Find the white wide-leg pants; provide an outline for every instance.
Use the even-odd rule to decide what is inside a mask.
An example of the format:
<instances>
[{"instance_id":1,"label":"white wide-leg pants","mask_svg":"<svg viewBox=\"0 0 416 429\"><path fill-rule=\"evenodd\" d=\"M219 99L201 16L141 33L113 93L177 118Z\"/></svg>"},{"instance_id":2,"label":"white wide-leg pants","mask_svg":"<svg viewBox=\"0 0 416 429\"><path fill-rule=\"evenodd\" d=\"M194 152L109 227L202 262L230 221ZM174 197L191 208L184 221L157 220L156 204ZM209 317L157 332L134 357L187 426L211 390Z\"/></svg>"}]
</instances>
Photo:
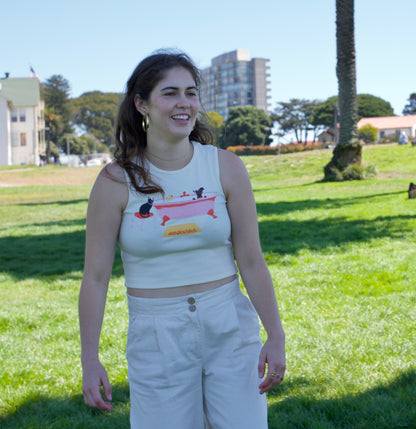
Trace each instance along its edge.
<instances>
[{"instance_id":1,"label":"white wide-leg pants","mask_svg":"<svg viewBox=\"0 0 416 429\"><path fill-rule=\"evenodd\" d=\"M259 335L259 322L257 314L250 301L241 292L238 278L232 282L210 291L182 297L157 299L139 298L128 295L129 321L127 346L128 374L130 388L131 414L131 429L267 429L267 408L266 395L259 395L258 358L262 344Z\"/></svg>"}]
</instances>

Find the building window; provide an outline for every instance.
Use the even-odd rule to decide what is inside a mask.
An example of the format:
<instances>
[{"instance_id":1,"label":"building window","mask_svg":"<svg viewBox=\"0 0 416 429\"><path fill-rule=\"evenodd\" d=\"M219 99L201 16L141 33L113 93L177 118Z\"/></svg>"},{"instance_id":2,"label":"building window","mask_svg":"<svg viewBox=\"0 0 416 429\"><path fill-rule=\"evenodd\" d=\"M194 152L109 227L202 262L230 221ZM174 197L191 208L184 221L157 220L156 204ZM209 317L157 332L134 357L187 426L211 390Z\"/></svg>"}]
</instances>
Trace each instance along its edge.
<instances>
[{"instance_id":1,"label":"building window","mask_svg":"<svg viewBox=\"0 0 416 429\"><path fill-rule=\"evenodd\" d=\"M21 146L25 146L27 145L26 134L27 133L20 133L20 144Z\"/></svg>"},{"instance_id":2,"label":"building window","mask_svg":"<svg viewBox=\"0 0 416 429\"><path fill-rule=\"evenodd\" d=\"M19 109L19 121L21 122L25 122L26 120L26 114L25 109Z\"/></svg>"},{"instance_id":3,"label":"building window","mask_svg":"<svg viewBox=\"0 0 416 429\"><path fill-rule=\"evenodd\" d=\"M11 122L17 122L18 120L18 114L17 109L12 109L11 112Z\"/></svg>"},{"instance_id":4,"label":"building window","mask_svg":"<svg viewBox=\"0 0 416 429\"><path fill-rule=\"evenodd\" d=\"M16 133L12 133L11 136L11 141L12 147L16 147L19 146L18 134Z\"/></svg>"}]
</instances>

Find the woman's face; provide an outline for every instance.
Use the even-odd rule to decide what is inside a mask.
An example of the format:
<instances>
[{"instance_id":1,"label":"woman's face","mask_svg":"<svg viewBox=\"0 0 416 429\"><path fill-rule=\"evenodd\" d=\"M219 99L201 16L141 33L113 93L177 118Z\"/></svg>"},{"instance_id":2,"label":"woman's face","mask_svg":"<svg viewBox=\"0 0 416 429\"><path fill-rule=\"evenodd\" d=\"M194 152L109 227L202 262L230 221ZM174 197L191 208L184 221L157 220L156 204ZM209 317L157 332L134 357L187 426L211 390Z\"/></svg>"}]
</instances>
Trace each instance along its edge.
<instances>
[{"instance_id":1,"label":"woman's face","mask_svg":"<svg viewBox=\"0 0 416 429\"><path fill-rule=\"evenodd\" d=\"M199 108L199 103L198 90L195 82L190 72L186 69L182 67L175 67L167 71L166 75L155 87L152 91L147 101L136 98L135 103L137 110L143 115L148 114L149 120L148 139L153 138L171 141L186 138L190 135L195 123Z\"/></svg>"}]
</instances>

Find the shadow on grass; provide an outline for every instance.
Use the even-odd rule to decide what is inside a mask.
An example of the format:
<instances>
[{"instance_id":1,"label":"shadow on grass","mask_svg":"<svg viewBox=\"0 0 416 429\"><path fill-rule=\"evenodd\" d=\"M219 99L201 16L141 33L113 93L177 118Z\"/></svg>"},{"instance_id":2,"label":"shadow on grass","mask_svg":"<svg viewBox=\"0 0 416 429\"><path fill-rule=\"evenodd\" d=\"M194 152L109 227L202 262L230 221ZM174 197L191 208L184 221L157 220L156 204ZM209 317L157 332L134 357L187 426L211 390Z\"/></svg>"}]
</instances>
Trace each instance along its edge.
<instances>
[{"instance_id":1,"label":"shadow on grass","mask_svg":"<svg viewBox=\"0 0 416 429\"><path fill-rule=\"evenodd\" d=\"M72 397L64 398L60 397L56 398L52 398L42 395L35 395L27 399L13 412L0 419L0 428L5 429L27 428L52 429L79 429L83 428L94 429L116 429L130 428L129 419L129 390L127 385L113 385L112 388L114 410L110 413L92 409L86 406L81 394Z\"/></svg>"},{"instance_id":2,"label":"shadow on grass","mask_svg":"<svg viewBox=\"0 0 416 429\"><path fill-rule=\"evenodd\" d=\"M285 396L284 400L269 406L269 429L293 429L306 428L310 429L363 428L389 429L394 428L416 428L416 371L412 370L402 374L390 383L382 385L361 394L344 396L339 398L318 400L302 392L291 396L292 391L300 392L313 389L313 384L303 380L288 381L269 393L269 398ZM110 413L90 409L84 404L81 394L68 398L50 398L40 395L28 399L13 412L3 417L0 423L1 429L23 428L62 429L66 428L75 429L79 428L98 429L129 428L129 394L127 385L115 385L113 389L113 397L114 411Z\"/></svg>"},{"instance_id":3,"label":"shadow on grass","mask_svg":"<svg viewBox=\"0 0 416 429\"><path fill-rule=\"evenodd\" d=\"M415 226L415 218L413 213L390 216L380 216L372 220L364 219L351 220L341 216L337 217L324 217L325 212L338 209L342 215L342 209L355 204L367 204L370 212L372 204L376 204L378 200L386 204L386 196L401 194L403 192L386 192L376 194L342 198L314 199L275 202L275 203L262 202L257 204L258 216L284 215L290 213L316 210L321 212L317 218L308 217L300 220L286 219L278 221L274 219L264 219L259 221L259 229L263 252L272 252L280 254L296 254L302 249L322 250L326 248L349 243L367 242L372 239L387 237L398 239L413 235Z\"/></svg>"},{"instance_id":4,"label":"shadow on grass","mask_svg":"<svg viewBox=\"0 0 416 429\"><path fill-rule=\"evenodd\" d=\"M60 222L32 224L30 225L46 230L49 226L55 228L77 228L76 231L18 236L6 236L0 238L0 249L1 271L9 274L20 280L30 277L42 279L66 275L67 280L72 274L78 278L79 274L83 270L85 245L85 220L76 220L70 221L64 220ZM117 250L113 268L113 276L122 276L123 269L119 250Z\"/></svg>"},{"instance_id":5,"label":"shadow on grass","mask_svg":"<svg viewBox=\"0 0 416 429\"><path fill-rule=\"evenodd\" d=\"M290 219L278 221L267 218L259 222L260 236L264 252L282 254L296 254L302 249L322 250L326 248L354 242L361 242L384 237L401 238L414 233L414 214L403 214L395 216L382 216L370 221L365 219L351 220L344 217L310 218L299 220ZM85 219L63 220L59 222L29 224L30 228L35 228L44 233L21 236L4 236L0 238L0 249L1 271L12 275L17 279L23 279L28 277L49 278L56 276L79 274L83 270L85 238ZM341 209L349 205L375 201L397 192L347 198L313 199L289 202L259 203L257 207L259 215L267 216L309 210L320 210L322 214L326 210ZM117 251L113 271L113 276L122 276L123 272L119 251ZM62 201L58 204L71 204L87 201L81 200ZM65 233L64 228L73 229ZM24 231L25 225L20 226Z\"/></svg>"},{"instance_id":6,"label":"shadow on grass","mask_svg":"<svg viewBox=\"0 0 416 429\"><path fill-rule=\"evenodd\" d=\"M374 204L379 198L381 202L386 196L398 195L403 194L403 199L407 201L408 197L407 192L399 191L394 192L388 192L369 195L365 195L342 198L313 199L290 201L282 201L274 203L258 203L257 206L258 213L265 216L269 215L278 214L280 215L296 211L312 210L316 209L325 210L330 210L340 208L344 208L351 205L367 203ZM303 185L297 185L297 189ZM313 197L313 193L311 193L311 197Z\"/></svg>"},{"instance_id":7,"label":"shadow on grass","mask_svg":"<svg viewBox=\"0 0 416 429\"><path fill-rule=\"evenodd\" d=\"M414 215L404 215L379 217L370 221L365 219L351 220L341 217L280 221L264 219L258 223L263 252L282 254L296 254L302 249L322 250L326 248L354 242L364 242L382 237L401 238L414 233ZM60 222L29 224L44 231L53 228L54 232L21 236L5 236L0 238L0 249L1 271L9 274L20 280L28 277L47 278L66 275L68 279L74 273L83 272L85 237L85 220L64 220ZM258 215L284 214L289 212L312 209L328 210L354 203L365 197L343 199L307 200L290 202L258 203ZM122 276L123 272L119 251L117 251L112 276ZM72 228L72 231L54 233L59 228Z\"/></svg>"},{"instance_id":8,"label":"shadow on grass","mask_svg":"<svg viewBox=\"0 0 416 429\"><path fill-rule=\"evenodd\" d=\"M75 199L61 200L56 200L44 202L28 203L21 203L17 202L12 205L23 206L35 206L56 205L66 205L71 204L86 203L88 202L88 198L84 198L86 199L79 199L73 200Z\"/></svg>"},{"instance_id":9,"label":"shadow on grass","mask_svg":"<svg viewBox=\"0 0 416 429\"><path fill-rule=\"evenodd\" d=\"M309 218L298 220L286 219L278 221L274 219L264 219L259 221L259 229L263 252L274 252L280 254L295 254L302 249L322 250L329 247L356 242L364 242L374 239L386 237L398 239L413 235L415 219L414 214L405 214L390 216L380 216L372 220L364 219L351 220L341 216L323 218L323 212L338 209L342 209L349 205L360 204L364 202L375 203L378 198L383 198L387 195L399 194L402 192L394 192L349 198L312 199L289 202L285 201L273 203L262 202L257 204L257 211L259 216L282 215L293 212L300 212L308 210L321 210L319 218ZM367 208L371 210L370 203Z\"/></svg>"},{"instance_id":10,"label":"shadow on grass","mask_svg":"<svg viewBox=\"0 0 416 429\"><path fill-rule=\"evenodd\" d=\"M263 251L281 254L295 254L302 249L322 250L326 248L356 242L366 242L372 239L387 237L399 239L414 234L414 215L384 216L373 220L348 220L344 218L313 219L303 220L286 220L277 222L276 220L266 220L259 222L260 237Z\"/></svg>"},{"instance_id":11,"label":"shadow on grass","mask_svg":"<svg viewBox=\"0 0 416 429\"><path fill-rule=\"evenodd\" d=\"M329 429L346 428L350 429L373 428L381 429L416 428L416 370L411 370L402 374L389 384L383 384L363 393L354 395L346 395L339 398L318 400L300 392L291 398L291 390L299 391L298 382L284 383L269 394L269 397L284 395L285 399L269 407L269 429L276 429L280 428L291 429L307 428L312 429Z\"/></svg>"}]
</instances>

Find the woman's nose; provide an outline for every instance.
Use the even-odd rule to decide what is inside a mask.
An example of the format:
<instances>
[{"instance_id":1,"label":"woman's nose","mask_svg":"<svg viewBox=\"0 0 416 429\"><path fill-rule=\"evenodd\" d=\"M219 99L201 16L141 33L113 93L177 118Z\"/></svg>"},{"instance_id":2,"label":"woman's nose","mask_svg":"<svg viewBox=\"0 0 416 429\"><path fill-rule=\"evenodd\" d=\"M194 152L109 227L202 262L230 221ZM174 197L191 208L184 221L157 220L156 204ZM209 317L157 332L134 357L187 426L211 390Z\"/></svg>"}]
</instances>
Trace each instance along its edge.
<instances>
[{"instance_id":1,"label":"woman's nose","mask_svg":"<svg viewBox=\"0 0 416 429\"><path fill-rule=\"evenodd\" d=\"M191 104L189 100L186 95L187 94L181 94L179 97L177 104L180 107L190 107Z\"/></svg>"}]
</instances>

